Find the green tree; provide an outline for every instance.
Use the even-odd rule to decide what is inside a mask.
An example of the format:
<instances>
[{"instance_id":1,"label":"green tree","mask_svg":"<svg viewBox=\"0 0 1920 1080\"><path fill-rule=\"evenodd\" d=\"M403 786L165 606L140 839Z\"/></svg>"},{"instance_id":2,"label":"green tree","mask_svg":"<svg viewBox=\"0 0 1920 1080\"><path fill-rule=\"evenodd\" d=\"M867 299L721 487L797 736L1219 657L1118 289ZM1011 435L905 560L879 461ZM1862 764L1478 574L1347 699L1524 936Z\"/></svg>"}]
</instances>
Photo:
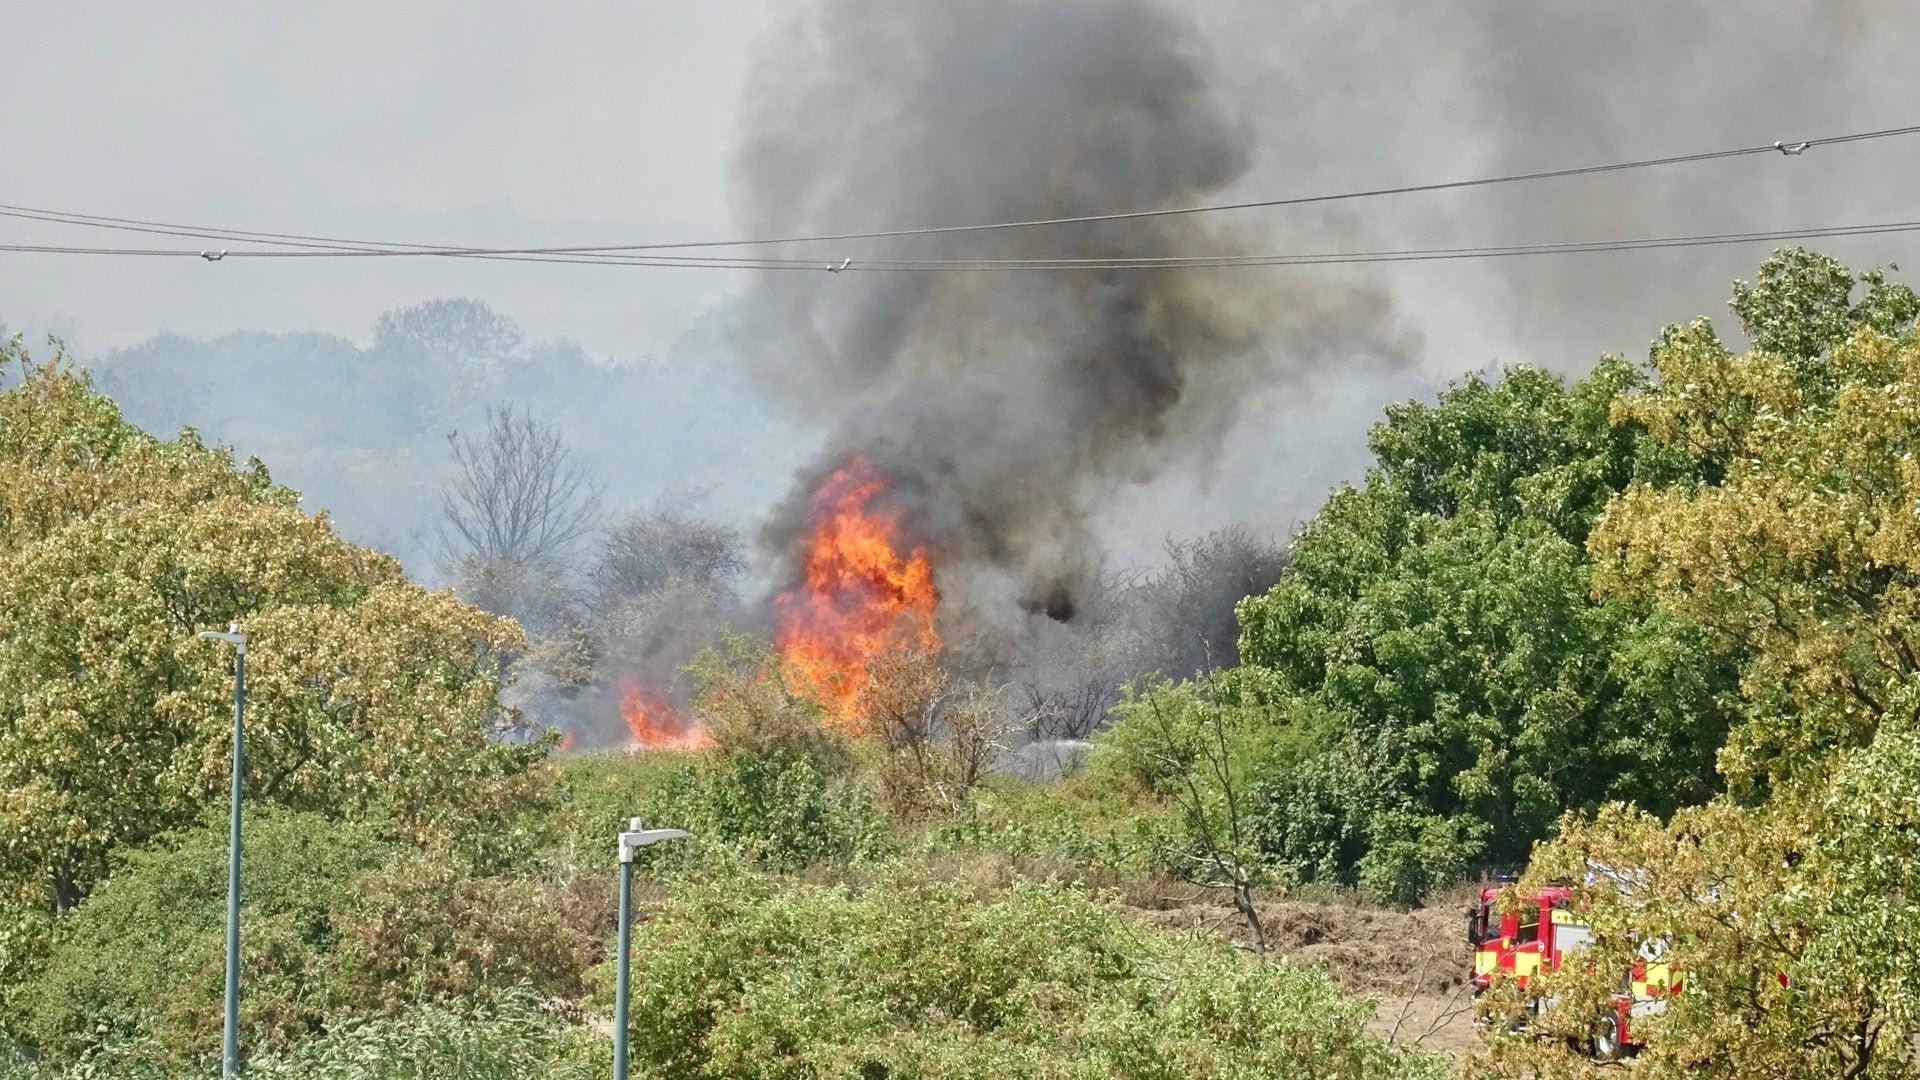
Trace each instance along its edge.
<instances>
[{"instance_id":1,"label":"green tree","mask_svg":"<svg viewBox=\"0 0 1920 1080\"><path fill-rule=\"evenodd\" d=\"M1256 846L1256 821L1249 801L1254 777L1263 764L1265 737L1270 729L1261 709L1221 701L1209 676L1187 682L1154 687L1143 693L1127 693L1115 710L1123 720L1101 738L1100 755L1119 757L1169 801L1176 822L1162 841L1161 858L1173 872L1202 887L1226 890L1246 926L1249 944L1255 954L1265 954L1269 943L1253 898L1254 890L1267 877L1271 862Z\"/></svg>"},{"instance_id":2,"label":"green tree","mask_svg":"<svg viewBox=\"0 0 1920 1080\"><path fill-rule=\"evenodd\" d=\"M1408 899L1476 859L1517 863L1565 810L1622 798L1661 812L1706 799L1716 787L1712 760L1729 720L1735 672L1698 626L1629 597L1592 597L1592 563L1583 549L1591 524L1609 497L1638 477L1685 477L1692 463L1631 424L1610 424L1612 400L1644 381L1630 365L1611 358L1571 386L1550 373L1516 366L1495 382L1475 375L1443 392L1437 403L1396 405L1369 436L1377 461L1361 487L1340 489L1300 535L1278 585L1240 605L1242 665L1227 682L1249 700L1275 704L1293 734L1273 736L1294 746L1263 786L1268 851L1300 877L1362 880L1380 894Z\"/></svg>"},{"instance_id":3,"label":"green tree","mask_svg":"<svg viewBox=\"0 0 1920 1080\"><path fill-rule=\"evenodd\" d=\"M413 841L480 846L498 854L516 841L515 822L539 790L544 745L509 745L494 739L516 721L496 704L499 654L520 640L516 626L407 583L393 559L341 541L325 518L300 513L296 494L272 484L258 461L238 468L229 452L206 447L191 432L165 442L134 429L61 358L32 364L14 341L0 360L20 373L18 384L0 392L0 818L0 903L40 910L70 909L108 872L112 852L196 820L206 806L226 797L231 653L194 633L238 621L251 636L248 798L346 817L379 819Z\"/></svg>"},{"instance_id":4,"label":"green tree","mask_svg":"<svg viewBox=\"0 0 1920 1080\"><path fill-rule=\"evenodd\" d=\"M1920 443L1911 329L1917 305L1913 291L1866 274L1867 294L1855 305L1831 282L1856 278L1829 258L1788 251L1765 264L1760 284L1737 289L1735 305L1757 347L1741 357L1726 349L1706 320L1668 329L1655 353L1662 385L1619 403L1622 420L1648 425L1658 437L1714 464L1724 477L1714 486L1636 484L1612 503L1589 545L1603 567L1597 586L1613 594L1643 599L1710 629L1722 642L1752 654L1742 673L1749 715L1722 762L1737 792L1753 794L1827 765L1828 751L1865 746L1888 715L1912 716L1920 643L1912 636L1920 589L1914 558L1920 547L1920 476L1913 462Z\"/></svg>"}]
</instances>

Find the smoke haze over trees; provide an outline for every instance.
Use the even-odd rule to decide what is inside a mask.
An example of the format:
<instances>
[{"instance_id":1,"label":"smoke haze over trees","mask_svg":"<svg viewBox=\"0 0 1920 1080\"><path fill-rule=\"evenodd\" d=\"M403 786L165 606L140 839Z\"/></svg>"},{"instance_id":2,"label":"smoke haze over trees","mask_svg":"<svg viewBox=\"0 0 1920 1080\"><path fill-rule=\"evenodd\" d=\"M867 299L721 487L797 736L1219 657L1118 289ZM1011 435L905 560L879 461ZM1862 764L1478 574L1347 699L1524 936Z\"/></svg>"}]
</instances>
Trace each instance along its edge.
<instances>
[{"instance_id":1,"label":"smoke haze over trees","mask_svg":"<svg viewBox=\"0 0 1920 1080\"><path fill-rule=\"evenodd\" d=\"M346 534L393 550L427 580L458 586L462 597L521 621L534 636L508 695L535 720L572 730L584 746L624 744L619 679L625 673L686 691L679 672L723 625L758 625L746 602L763 588L738 525L753 521L757 503L784 486L806 437L760 412L749 391L723 368L651 362L604 363L565 342L530 344L516 323L477 301L453 299L400 308L382 315L366 348L334 336L238 334L205 343L164 337L94 360L90 366L133 421L162 434L190 425L249 454L291 463L281 474L302 488L304 508L329 511ZM1103 720L1121 683L1155 671L1180 676L1232 656L1231 603L1279 567L1276 534L1234 529L1203 540L1176 520L1134 544L1174 543L1159 559L1116 565L1073 625L1031 624L982 645L981 663L1019 684L1011 700L1034 737L1082 738ZM542 523L509 512L520 480L546 486L557 519ZM605 489L604 506L588 528L586 495ZM473 535L448 526L448 498ZM543 528L563 543L527 542Z\"/></svg>"},{"instance_id":2,"label":"smoke haze over trees","mask_svg":"<svg viewBox=\"0 0 1920 1080\"><path fill-rule=\"evenodd\" d=\"M789 464L790 447L807 441L768 419L727 366L672 357L602 361L567 340L530 343L516 323L477 300L451 299L394 309L381 316L367 347L328 333L236 333L204 342L166 335L86 361L104 390L112 394L133 422L162 435L193 425L211 439L283 464L279 474L303 492L307 510L329 510L349 536L399 554L410 570L431 580L439 575L440 496L459 471L447 445L450 435L484 432L490 411L510 407L561 434L582 471L614 505L636 505L674 492L711 491L715 512L742 517L764 502Z\"/></svg>"}]
</instances>

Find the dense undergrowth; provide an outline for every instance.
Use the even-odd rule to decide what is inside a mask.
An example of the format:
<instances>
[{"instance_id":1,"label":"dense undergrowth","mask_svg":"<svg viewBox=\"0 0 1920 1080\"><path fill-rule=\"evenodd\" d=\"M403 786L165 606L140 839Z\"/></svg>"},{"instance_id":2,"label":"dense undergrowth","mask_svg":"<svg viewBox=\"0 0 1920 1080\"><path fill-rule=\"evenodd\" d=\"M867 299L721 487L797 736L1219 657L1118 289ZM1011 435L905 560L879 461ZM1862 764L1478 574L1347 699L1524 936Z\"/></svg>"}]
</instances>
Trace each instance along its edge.
<instances>
[{"instance_id":1,"label":"dense undergrowth","mask_svg":"<svg viewBox=\"0 0 1920 1080\"><path fill-rule=\"evenodd\" d=\"M343 1077L594 1075L608 1064L602 1018L611 1006L612 833L634 812L696 831L697 840L659 849L642 871L634 967L635 1075L736 1077L996 1075L1046 1077L1271 1075L1274 1070L1351 1077L1439 1075L1441 1059L1367 1034L1373 1005L1340 989L1321 968L1252 956L1215 934L1164 932L1124 915L1125 886L1154 887L1151 830L1139 805L1105 805L1085 779L1054 788L996 780L965 817L908 823L890 818L851 760L839 774L810 759L719 753L588 755L560 760L547 845L511 869L486 873L383 838L375 828L288 811L256 810L246 826L242 1031L253 1075ZM128 858L86 902L58 921L32 975L10 995L9 1028L22 1045L1 1077L209 1076L218 1041L225 832L213 824L170 834Z\"/></svg>"}]
</instances>

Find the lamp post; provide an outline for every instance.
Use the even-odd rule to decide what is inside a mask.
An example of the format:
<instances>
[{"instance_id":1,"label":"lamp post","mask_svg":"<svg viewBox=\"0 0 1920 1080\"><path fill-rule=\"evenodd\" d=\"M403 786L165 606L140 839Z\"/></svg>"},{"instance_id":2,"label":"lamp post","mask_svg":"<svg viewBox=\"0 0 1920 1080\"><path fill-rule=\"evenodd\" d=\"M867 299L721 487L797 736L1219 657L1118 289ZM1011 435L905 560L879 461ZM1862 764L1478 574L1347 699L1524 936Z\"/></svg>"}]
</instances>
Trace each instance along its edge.
<instances>
[{"instance_id":1,"label":"lamp post","mask_svg":"<svg viewBox=\"0 0 1920 1080\"><path fill-rule=\"evenodd\" d=\"M235 647L235 690L233 724L230 835L226 939L222 1077L235 1077L240 1069L237 1031L242 782L244 769L243 726L245 691L245 662L247 638L234 622L226 632L202 631L197 637L228 642Z\"/></svg>"},{"instance_id":2,"label":"lamp post","mask_svg":"<svg viewBox=\"0 0 1920 1080\"><path fill-rule=\"evenodd\" d=\"M618 852L621 869L618 912L618 935L616 971L616 995L614 1025L614 1080L628 1080L629 960L632 915L631 900L634 856L637 849L665 840L688 837L689 833L678 829L644 829L641 818L635 817L629 821L629 829L618 835Z\"/></svg>"}]
</instances>

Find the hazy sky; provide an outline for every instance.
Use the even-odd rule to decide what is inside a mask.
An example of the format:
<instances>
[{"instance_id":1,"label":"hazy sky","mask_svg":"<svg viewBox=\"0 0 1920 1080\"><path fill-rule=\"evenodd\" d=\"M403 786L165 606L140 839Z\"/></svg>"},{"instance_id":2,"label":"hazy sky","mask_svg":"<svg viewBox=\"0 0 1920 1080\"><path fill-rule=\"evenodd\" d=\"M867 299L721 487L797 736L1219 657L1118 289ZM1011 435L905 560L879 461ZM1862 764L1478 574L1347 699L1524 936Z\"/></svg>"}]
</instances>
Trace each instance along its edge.
<instances>
[{"instance_id":1,"label":"hazy sky","mask_svg":"<svg viewBox=\"0 0 1920 1080\"><path fill-rule=\"evenodd\" d=\"M7 0L0 82L0 203L251 229L453 244L603 243L730 234L736 227L730 189L742 96L822 83L818 73L782 69L782 34L818 0L451 5L443 3L85 3ZM1605 6L1571 0L1381 0L1365 5L1237 0L1168 0L1217 60L1213 90L1245 124L1252 164L1227 198L1328 191L1663 155L1916 123L1920 6L1905 0L1678 0ZM1371 366L1254 408L1217 462L1124 499L1125 542L1248 516L1279 526L1313 509L1332 480L1355 475L1366 459L1361 436L1384 400L1430 391L1433 379L1523 359L1578 372L1609 348L1640 357L1663 323L1722 311L1728 283L1764 258L1765 246L1375 269L1346 276L1388 294L1414 366L1389 374ZM574 339L593 357L652 358L668 366L730 365L725 335L710 331L747 284L728 273L415 260L149 261L0 253L0 325L66 337L84 359L167 332L208 339L239 331L322 331L366 343L378 313L435 297L474 296L519 321L532 340ZM1319 250L1548 241L1914 219L1920 202L1920 138L1556 185L1358 204L1288 218L1284 236ZM9 242L144 243L133 235L0 221ZM1912 234L1824 245L1861 266L1920 256ZM671 438L790 439L791 432L719 431ZM759 476L752 491L778 491L784 480ZM1004 101L1008 124L1022 123L1021 102ZM848 228L927 223L846 221ZM989 6L1030 0L950 0Z\"/></svg>"},{"instance_id":2,"label":"hazy sky","mask_svg":"<svg viewBox=\"0 0 1920 1080\"><path fill-rule=\"evenodd\" d=\"M9 164L0 202L213 225L440 242L606 242L729 232L728 177L738 111L751 64L807 0L452 5L405 0L311 4L8 2L8 62L0 67L0 145ZM1274 5L1241 0L1179 2L1220 56L1220 90L1247 114L1258 143L1245 187L1262 192L1318 190L1646 155L1910 122L1920 78L1905 51L1920 30L1913 4L1892 0L1607 5L1491 2ZM475 294L522 321L534 337L572 336L595 354L662 353L738 283L724 273L401 261L241 265L0 255L0 319L15 329L62 331L87 351L125 345L164 329L191 335L318 328L364 339L377 312L429 297ZM1525 195L1527 215L1490 210L1509 196L1366 204L1360 222L1398 222L1389 241L1574 239L1721 224L1763 210L1772 225L1834 224L1854 207L1911 211L1915 154L1887 147L1809 155L1805 160L1668 171L1649 192L1631 177ZM1391 272L1403 302L1444 352L1433 369L1454 372L1511 352L1516 333L1500 292L1476 292L1489 267L1453 264ZM1751 268L1765 251L1742 247L1710 258L1615 257L1528 264L1524 272L1633 292L1652 280L1674 297L1621 344L1638 345L1691 302L1717 305L1733 268ZM134 235L14 223L0 229L15 241L134 241ZM1899 179L1883 193L1852 191L1877 166ZM1898 257L1910 239L1852 246L1867 257ZM1553 291L1561 311L1517 312L1535 327L1566 315L1567 292ZM1712 197L1675 200L1666 181ZM766 72L771 87L806 73ZM1751 189L1716 191L1729 178Z\"/></svg>"},{"instance_id":3,"label":"hazy sky","mask_svg":"<svg viewBox=\"0 0 1920 1080\"><path fill-rule=\"evenodd\" d=\"M457 5L409 2L106 4L9 0L7 64L0 66L0 144L9 163L3 203L211 225L431 242L640 239L726 231L727 163L739 93L755 45L777 27L775 0ZM0 264L0 319L17 329L62 331L86 352L127 344L164 329L198 337L238 330L328 329L364 340L378 312L432 296L477 295L519 318L535 336L573 336L595 354L663 352L730 286L725 274L413 262L282 266L6 257ZM0 234L20 239L85 234L87 244L132 236L11 223Z\"/></svg>"}]
</instances>

